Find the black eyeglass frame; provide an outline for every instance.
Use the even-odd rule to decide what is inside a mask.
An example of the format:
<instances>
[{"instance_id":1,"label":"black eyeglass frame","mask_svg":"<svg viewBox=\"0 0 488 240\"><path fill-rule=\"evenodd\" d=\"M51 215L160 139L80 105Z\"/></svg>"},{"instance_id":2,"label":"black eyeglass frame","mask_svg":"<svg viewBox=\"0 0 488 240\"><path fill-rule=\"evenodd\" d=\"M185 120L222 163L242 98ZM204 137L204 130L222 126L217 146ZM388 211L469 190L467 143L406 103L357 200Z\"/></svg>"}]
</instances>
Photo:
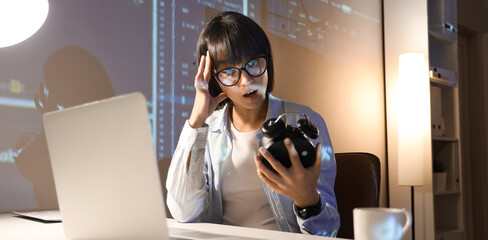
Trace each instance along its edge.
<instances>
[{"instance_id":1,"label":"black eyeglass frame","mask_svg":"<svg viewBox=\"0 0 488 240\"><path fill-rule=\"evenodd\" d=\"M222 84L225 86L229 87L234 86L240 82L241 76L242 71L245 71L249 76L254 77L258 77L262 75L267 71L268 65L268 56L266 55L262 55L264 56L260 56L253 58L246 63L243 68L237 67L229 67L221 70L212 75ZM222 72L230 69L237 69L239 72L237 81L234 83L229 85L224 83L219 79L218 75ZM265 60L265 66L264 70L261 74L255 75L252 74L247 71L246 66L252 61L260 58L264 58Z\"/></svg>"}]
</instances>

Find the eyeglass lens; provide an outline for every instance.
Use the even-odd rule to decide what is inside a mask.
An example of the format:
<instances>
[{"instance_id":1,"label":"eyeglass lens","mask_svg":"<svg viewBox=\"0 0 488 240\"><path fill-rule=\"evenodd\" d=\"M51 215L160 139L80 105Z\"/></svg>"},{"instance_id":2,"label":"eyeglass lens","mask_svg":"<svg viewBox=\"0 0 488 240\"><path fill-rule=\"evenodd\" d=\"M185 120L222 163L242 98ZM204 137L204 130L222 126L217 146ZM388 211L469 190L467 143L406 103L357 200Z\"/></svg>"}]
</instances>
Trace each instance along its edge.
<instances>
[{"instance_id":1,"label":"eyeglass lens","mask_svg":"<svg viewBox=\"0 0 488 240\"><path fill-rule=\"evenodd\" d=\"M262 75L265 72L266 68L266 58L264 57L259 57L254 59L253 59L246 64L243 69L239 68L231 68L225 69L219 72L217 76L220 82L225 85L231 86L237 84L237 83L240 79L241 71L242 70L246 71L250 76L255 77Z\"/></svg>"}]
</instances>

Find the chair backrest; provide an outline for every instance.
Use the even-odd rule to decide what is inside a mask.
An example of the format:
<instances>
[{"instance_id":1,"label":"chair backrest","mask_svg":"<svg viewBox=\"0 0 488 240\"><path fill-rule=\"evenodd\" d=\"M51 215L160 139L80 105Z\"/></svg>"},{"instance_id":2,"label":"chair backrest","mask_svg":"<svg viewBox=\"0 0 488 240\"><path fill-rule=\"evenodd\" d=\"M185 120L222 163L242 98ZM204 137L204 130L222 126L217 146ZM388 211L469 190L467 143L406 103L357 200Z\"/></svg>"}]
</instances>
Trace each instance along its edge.
<instances>
[{"instance_id":1,"label":"chair backrest","mask_svg":"<svg viewBox=\"0 0 488 240\"><path fill-rule=\"evenodd\" d=\"M379 158L372 154L359 152L347 152L345 153L335 153L337 168L337 172L335 184L335 193L338 206L338 210L340 215L340 228L337 237L354 239L353 220L353 209L360 207L379 207L380 179L381 181L380 163Z\"/></svg>"}]
</instances>

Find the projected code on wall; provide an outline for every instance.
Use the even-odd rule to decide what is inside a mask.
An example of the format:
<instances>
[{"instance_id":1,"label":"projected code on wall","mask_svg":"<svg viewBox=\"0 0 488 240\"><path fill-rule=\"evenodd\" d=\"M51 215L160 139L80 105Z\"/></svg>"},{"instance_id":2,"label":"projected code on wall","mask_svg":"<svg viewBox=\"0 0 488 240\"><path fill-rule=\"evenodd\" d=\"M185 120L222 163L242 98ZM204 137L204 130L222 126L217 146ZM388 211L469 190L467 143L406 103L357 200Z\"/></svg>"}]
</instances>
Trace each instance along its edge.
<instances>
[{"instance_id":1,"label":"projected code on wall","mask_svg":"<svg viewBox=\"0 0 488 240\"><path fill-rule=\"evenodd\" d=\"M380 24L380 19L373 18L362 12L365 6L380 8L381 2L376 0L358 2L352 1L345 1L317 0L313 1L289 0L239 0L229 1L208 0L206 1L163 1L155 2L156 13L153 32L156 36L154 48L154 68L152 116L158 158L171 157L178 140L179 134L186 120L190 116L194 98L194 76L197 67L195 63L196 58L195 53L196 42L206 20L211 16L223 10L240 12L252 18L257 22L268 32L279 36L287 40L322 53L331 59L341 59L340 54L345 51L344 47L352 44L344 44L345 41L352 43L360 37L364 41L368 41L367 35L357 22L369 21L375 24Z\"/></svg>"}]
</instances>

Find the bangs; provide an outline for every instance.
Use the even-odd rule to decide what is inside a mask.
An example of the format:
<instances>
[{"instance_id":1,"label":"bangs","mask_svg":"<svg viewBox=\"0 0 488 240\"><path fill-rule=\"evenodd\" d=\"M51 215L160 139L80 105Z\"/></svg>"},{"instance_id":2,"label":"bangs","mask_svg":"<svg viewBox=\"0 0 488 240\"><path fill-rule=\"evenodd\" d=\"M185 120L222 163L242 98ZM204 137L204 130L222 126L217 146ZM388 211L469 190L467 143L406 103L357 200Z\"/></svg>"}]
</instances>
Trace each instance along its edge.
<instances>
[{"instance_id":1,"label":"bangs","mask_svg":"<svg viewBox=\"0 0 488 240\"><path fill-rule=\"evenodd\" d=\"M246 24L237 25L234 21L227 21L224 17L220 23L212 26L209 32L213 33L206 36L207 48L208 51L212 60L212 69L221 69L247 62L252 58L262 55L269 55L270 47L264 32L258 25L253 22Z\"/></svg>"}]
</instances>

